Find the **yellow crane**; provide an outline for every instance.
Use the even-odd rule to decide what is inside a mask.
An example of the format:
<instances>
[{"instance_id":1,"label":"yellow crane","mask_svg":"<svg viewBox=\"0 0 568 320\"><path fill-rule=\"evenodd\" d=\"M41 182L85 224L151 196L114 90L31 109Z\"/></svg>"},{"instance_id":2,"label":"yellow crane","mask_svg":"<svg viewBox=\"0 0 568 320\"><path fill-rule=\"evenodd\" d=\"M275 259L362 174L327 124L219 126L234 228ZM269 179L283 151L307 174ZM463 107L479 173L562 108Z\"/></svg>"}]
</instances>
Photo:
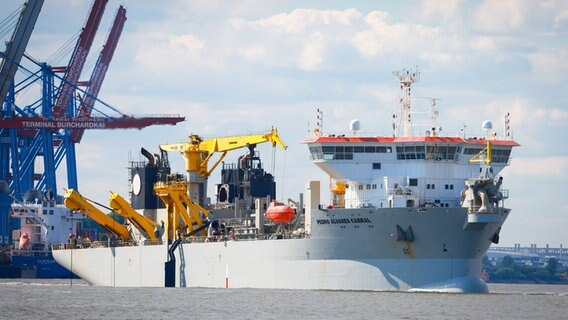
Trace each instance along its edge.
<instances>
[{"instance_id":1,"label":"yellow crane","mask_svg":"<svg viewBox=\"0 0 568 320\"><path fill-rule=\"evenodd\" d=\"M204 225L203 218L208 216L210 212L205 209L191 200L188 195L188 183L185 181L177 181L172 181L159 182L153 187L156 193L166 206L167 213L166 236L169 241L174 240L178 235L182 236L186 233L191 233ZM204 228L200 233L203 237L207 234ZM181 224L180 217L184 224Z\"/></svg>"},{"instance_id":2,"label":"yellow crane","mask_svg":"<svg viewBox=\"0 0 568 320\"><path fill-rule=\"evenodd\" d=\"M207 178L222 161L229 151L246 147L252 148L258 144L270 142L274 148L278 144L284 149L288 148L280 138L276 128L272 128L269 132L258 134L222 137L214 138L205 140L198 135L190 134L188 142L158 145L161 151L176 151L181 153L185 161L185 169L188 174L188 181L167 181L158 183L153 187L156 193L166 205L168 214L166 231L168 240L173 240L177 233L181 234L183 229L187 229L190 233L194 230L203 226L202 217L208 216L208 211L202 207L205 198ZM222 153L210 168L209 161L215 153ZM180 217L185 224L181 224Z\"/></svg>"},{"instance_id":3,"label":"yellow crane","mask_svg":"<svg viewBox=\"0 0 568 320\"><path fill-rule=\"evenodd\" d=\"M143 236L149 239L154 242L158 240L155 231L157 226L156 222L140 214L133 209L128 203L125 199L118 194L111 191L111 195L109 201L110 206L114 212L115 212L127 219L141 232Z\"/></svg>"},{"instance_id":4,"label":"yellow crane","mask_svg":"<svg viewBox=\"0 0 568 320\"><path fill-rule=\"evenodd\" d=\"M209 176L214 170L229 151L249 146L267 142L271 142L273 147L279 145L284 149L288 149L279 136L276 128L272 128L270 132L259 134L223 137L215 138L207 140L203 140L200 136L193 134L189 135L189 142L176 143L172 144L163 144L159 145L161 150L170 151L178 151L184 156L185 162L185 168L187 172L197 172L201 176ZM208 167L208 162L217 151L223 153L210 169Z\"/></svg>"},{"instance_id":5,"label":"yellow crane","mask_svg":"<svg viewBox=\"0 0 568 320\"><path fill-rule=\"evenodd\" d=\"M79 211L85 214L112 233L123 240L130 240L131 236L129 231L126 227L109 216L91 204L91 200L84 197L77 191L73 189L67 189L64 198L64 204L68 209Z\"/></svg>"},{"instance_id":6,"label":"yellow crane","mask_svg":"<svg viewBox=\"0 0 568 320\"><path fill-rule=\"evenodd\" d=\"M195 134L190 134L188 142L169 144L163 144L159 145L160 150L169 151L176 151L181 153L185 161L185 169L188 173L189 177L189 190L191 199L203 205L206 191L206 179L222 161L229 151L241 148L253 146L263 143L270 142L274 148L277 144L284 149L288 149L286 145L280 138L276 128L272 128L269 132L258 134L235 136L219 137L206 140ZM222 153L211 167L208 166L209 161L215 153Z\"/></svg>"}]
</instances>

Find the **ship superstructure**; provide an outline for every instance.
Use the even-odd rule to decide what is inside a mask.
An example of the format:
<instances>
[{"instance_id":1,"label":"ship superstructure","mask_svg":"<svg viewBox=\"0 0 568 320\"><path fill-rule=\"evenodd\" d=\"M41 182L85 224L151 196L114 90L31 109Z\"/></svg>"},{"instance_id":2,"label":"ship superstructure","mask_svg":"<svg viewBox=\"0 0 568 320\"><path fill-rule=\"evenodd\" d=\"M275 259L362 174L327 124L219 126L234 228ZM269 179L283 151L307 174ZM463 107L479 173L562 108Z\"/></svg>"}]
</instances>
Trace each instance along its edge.
<instances>
[{"instance_id":1,"label":"ship superstructure","mask_svg":"<svg viewBox=\"0 0 568 320\"><path fill-rule=\"evenodd\" d=\"M323 134L321 124L314 132L314 136L303 141L309 146L311 161L332 178L332 186L333 206L351 208L370 207L382 208L405 207L440 207L453 208L462 206L465 179L476 176L480 170L479 164L470 160L475 156L486 152L487 142L491 141L492 163L492 173L496 175L509 164L512 148L519 145L510 138L496 138L496 132L488 132L486 137L443 136L441 127L436 126L435 100L431 112L431 127L417 134L412 122L411 106L410 101L412 84L419 80L419 72L404 70L395 73L401 84L400 107L400 123L393 122L393 136L366 136L357 134L360 128L359 119L351 122L352 135Z\"/></svg>"},{"instance_id":2,"label":"ship superstructure","mask_svg":"<svg viewBox=\"0 0 568 320\"><path fill-rule=\"evenodd\" d=\"M55 244L68 242L70 238L76 237L84 216L75 214L61 203L57 203L55 198L50 197L39 190L31 190L26 193L23 202L14 202L11 206L11 218L14 229L12 235L13 241L11 251L12 263L17 266L25 266L32 269L34 274L28 275L40 278L60 278L73 277L72 273L55 262L51 252L51 244Z\"/></svg>"},{"instance_id":3,"label":"ship superstructure","mask_svg":"<svg viewBox=\"0 0 568 320\"><path fill-rule=\"evenodd\" d=\"M322 122L314 132L314 136L306 139L312 162L330 176L333 205L322 204L320 183L312 180L306 183L305 206L300 202L296 214L281 203L274 202L266 216L271 218L278 227L267 227L264 223L263 205L256 205L254 214L217 219L214 211L191 214L193 221L183 217L184 206L174 208L165 198L166 209L156 209L156 219L165 221L165 233L158 242L108 243L96 248L57 246L54 251L55 259L93 285L126 286L235 287L349 290L391 290L465 292L488 292L487 286L481 278L481 260L491 244L499 241L500 230L510 211L504 204L509 192L501 188L503 179L497 175L510 161L511 148L519 145L505 133L506 138L497 138L489 121L483 123L484 137L443 136L434 116L430 118L429 128L418 134L412 120L411 87L419 78L418 72L404 70L395 73L401 85L400 114L394 117L393 136L366 136L359 133L361 123L352 120L350 135L324 134ZM168 145L169 150L180 151L190 159L190 145ZM192 192L181 191L174 198L182 197L189 208L193 202L186 197ZM170 188L162 181L153 187L157 194ZM198 172L197 167L186 161L188 172ZM178 187L185 182L182 178L174 186ZM206 157L201 159L201 166L206 166ZM201 218L204 224L193 224Z\"/></svg>"}]
</instances>

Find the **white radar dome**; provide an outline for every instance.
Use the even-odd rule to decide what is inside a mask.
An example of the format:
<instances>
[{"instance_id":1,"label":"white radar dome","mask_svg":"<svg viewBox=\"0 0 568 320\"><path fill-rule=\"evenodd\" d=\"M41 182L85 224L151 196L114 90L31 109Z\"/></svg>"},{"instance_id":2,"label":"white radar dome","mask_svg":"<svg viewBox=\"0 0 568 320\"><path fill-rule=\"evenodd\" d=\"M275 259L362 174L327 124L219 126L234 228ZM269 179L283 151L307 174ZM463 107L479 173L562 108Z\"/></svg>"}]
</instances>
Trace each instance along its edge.
<instances>
[{"instance_id":1,"label":"white radar dome","mask_svg":"<svg viewBox=\"0 0 568 320\"><path fill-rule=\"evenodd\" d=\"M360 120L356 119L352 119L350 123L350 130L353 131L357 131L361 130L361 125Z\"/></svg>"},{"instance_id":2,"label":"white radar dome","mask_svg":"<svg viewBox=\"0 0 568 320\"><path fill-rule=\"evenodd\" d=\"M492 122L489 120L485 120L482 124L482 128L485 130L491 130L492 128Z\"/></svg>"}]
</instances>

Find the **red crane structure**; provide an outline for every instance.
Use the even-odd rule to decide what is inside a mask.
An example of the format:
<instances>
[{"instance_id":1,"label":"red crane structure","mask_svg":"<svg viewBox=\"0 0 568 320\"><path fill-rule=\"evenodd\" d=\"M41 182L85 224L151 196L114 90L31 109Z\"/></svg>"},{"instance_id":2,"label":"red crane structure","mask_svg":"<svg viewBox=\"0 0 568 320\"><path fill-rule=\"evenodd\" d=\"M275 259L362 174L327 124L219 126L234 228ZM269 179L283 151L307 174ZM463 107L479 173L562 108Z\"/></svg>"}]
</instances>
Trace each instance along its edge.
<instances>
[{"instance_id":1,"label":"red crane structure","mask_svg":"<svg viewBox=\"0 0 568 320\"><path fill-rule=\"evenodd\" d=\"M86 94L81 104L80 110L77 114L79 118L86 118L90 117L95 101L97 97L116 48L126 21L126 9L122 6L120 6L115 17L113 25L103 49L97 61L96 65L89 81ZM80 142L84 132L84 129L74 129L71 134L71 138L73 142Z\"/></svg>"},{"instance_id":2,"label":"red crane structure","mask_svg":"<svg viewBox=\"0 0 568 320\"><path fill-rule=\"evenodd\" d=\"M61 86L52 113L53 117L60 117L64 115L69 107L75 91L75 87L78 81L93 42L101 20L108 0L95 0L84 29L81 34L68 66L65 71ZM53 71L59 70L54 68Z\"/></svg>"}]
</instances>

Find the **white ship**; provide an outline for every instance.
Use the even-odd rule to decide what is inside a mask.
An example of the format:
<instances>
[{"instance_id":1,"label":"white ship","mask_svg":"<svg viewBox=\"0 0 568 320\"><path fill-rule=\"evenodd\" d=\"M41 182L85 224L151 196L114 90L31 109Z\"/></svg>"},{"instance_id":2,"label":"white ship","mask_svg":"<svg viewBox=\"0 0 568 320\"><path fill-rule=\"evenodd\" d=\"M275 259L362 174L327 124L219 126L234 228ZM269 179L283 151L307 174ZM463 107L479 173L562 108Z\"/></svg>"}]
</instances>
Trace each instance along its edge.
<instances>
[{"instance_id":1,"label":"white ship","mask_svg":"<svg viewBox=\"0 0 568 320\"><path fill-rule=\"evenodd\" d=\"M405 70L395 73L401 85L400 114L395 118L392 136L365 136L359 132L359 121L353 121L350 135L330 135L323 132L322 115L313 136L303 142L309 146L311 161L331 177L333 205L322 204L320 198L320 182L307 181L305 197L297 206L297 217L275 224L264 221L262 211L264 198L256 199L256 215L237 214L238 201L233 205L235 214L213 214L222 219L201 226L200 217L190 220L172 217L174 201L169 202L166 209L140 209L135 211L157 231L152 236L148 226L127 241L107 242L88 247L79 245L54 247L54 257L61 264L91 284L105 286L252 288L348 290L387 290L453 292L488 292L488 287L481 278L481 261L492 242L497 244L500 230L510 211L504 204L509 191L501 188L503 179L497 174L510 163L511 149L519 144L511 140L508 127L499 139L488 120L482 125L487 134L483 137L445 136L435 122L436 111L432 110L429 127L417 134L411 110L411 85L420 79L417 72ZM133 177L134 195L140 195L140 178ZM202 180L191 184L190 191L204 188ZM208 234L202 237L197 232L207 226ZM228 191L223 186L219 189L225 199ZM80 208L82 200L75 198L75 208ZM165 221L164 234L160 228L159 220ZM184 227L187 237L178 231ZM184 153L181 147L171 148ZM148 157L151 166L155 159Z\"/></svg>"}]
</instances>

